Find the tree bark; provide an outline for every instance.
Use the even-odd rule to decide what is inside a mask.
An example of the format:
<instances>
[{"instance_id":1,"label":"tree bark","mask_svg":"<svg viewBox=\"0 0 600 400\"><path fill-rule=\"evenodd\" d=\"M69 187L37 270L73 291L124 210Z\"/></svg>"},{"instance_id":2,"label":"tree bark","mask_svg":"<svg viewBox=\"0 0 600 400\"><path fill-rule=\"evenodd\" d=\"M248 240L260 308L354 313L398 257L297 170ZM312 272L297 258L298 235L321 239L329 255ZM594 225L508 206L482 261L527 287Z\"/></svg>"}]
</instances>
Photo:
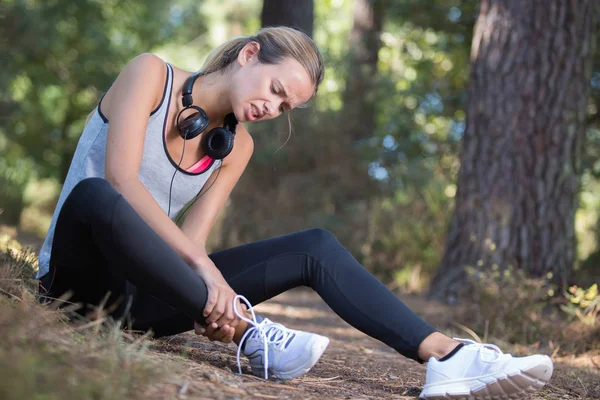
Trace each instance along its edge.
<instances>
[{"instance_id":1,"label":"tree bark","mask_svg":"<svg viewBox=\"0 0 600 400\"><path fill-rule=\"evenodd\" d=\"M381 47L380 37L382 30L383 10L383 2L379 0L354 0L354 21L350 36L349 71L343 98L344 108L344 118L348 127L348 133L353 140L358 140L371 137L375 126L375 119L374 88L378 73L378 54Z\"/></svg>"},{"instance_id":2,"label":"tree bark","mask_svg":"<svg viewBox=\"0 0 600 400\"><path fill-rule=\"evenodd\" d=\"M271 26L286 26L302 30L303 32L312 37L313 33L314 9L313 0L264 0L261 16L262 27Z\"/></svg>"},{"instance_id":3,"label":"tree bark","mask_svg":"<svg viewBox=\"0 0 600 400\"><path fill-rule=\"evenodd\" d=\"M483 0L475 29L471 54L472 66L466 129L464 134L455 210L449 228L444 256L432 283L429 296L449 302L463 295L468 288L463 267L470 266L480 269L496 266L501 269L510 266L526 270L531 276L544 276L551 271L555 284L564 285L575 259L576 249L574 220L580 186L582 149L586 127L586 111L596 26L594 0L530 0Z\"/></svg>"}]
</instances>

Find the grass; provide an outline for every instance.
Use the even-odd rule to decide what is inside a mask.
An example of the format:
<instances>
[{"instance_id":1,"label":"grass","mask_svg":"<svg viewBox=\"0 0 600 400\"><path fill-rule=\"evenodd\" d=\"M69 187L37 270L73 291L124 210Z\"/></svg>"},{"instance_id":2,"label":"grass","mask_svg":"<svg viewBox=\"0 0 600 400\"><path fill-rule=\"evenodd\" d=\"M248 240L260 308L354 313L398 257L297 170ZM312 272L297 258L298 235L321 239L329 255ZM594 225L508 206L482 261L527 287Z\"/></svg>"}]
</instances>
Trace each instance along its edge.
<instances>
[{"instance_id":1,"label":"grass","mask_svg":"<svg viewBox=\"0 0 600 400\"><path fill-rule=\"evenodd\" d=\"M263 382L247 374L240 376L235 373L235 351L225 345L202 343L198 346L191 345L190 336L183 335L164 341L122 331L119 326L99 313L98 319L91 321L80 318L69 319L67 309L57 310L56 305L40 305L37 300L37 281L33 279L36 260L34 255L22 249L19 244L0 232L0 400L39 399L94 399L183 398L176 393L169 397L167 392L174 392L171 382L184 380L185 384L176 390L187 391L187 398L288 398L293 399L354 397L361 394L375 398L390 391L404 399L415 399L424 378L424 370L399 357L390 358L389 353L356 351L356 343L374 344L351 329L349 338L339 337L309 376L283 383ZM552 381L544 390L530 397L534 400L555 400L600 398L600 383L599 374L600 328L562 319L543 318L537 293L541 293L537 283L519 280L494 286L487 285L482 308L465 310L471 318L453 316L454 309L444 309L442 316L426 311L424 306L415 306L440 324L445 320L458 320L473 328L484 340L494 342L513 354L522 355L540 352L553 355L556 368ZM297 309L290 315L290 305L273 305L262 310L281 311L280 315L265 315L300 329L313 330L334 338L347 330L331 313L316 325L313 307L307 306L308 313L299 321L299 306L297 300L292 303ZM517 346L514 337L523 334L529 339L532 331L537 342ZM359 371L355 366L369 363L369 371ZM395 378L385 378L391 370ZM465 332L460 331L457 336L465 337Z\"/></svg>"},{"instance_id":2,"label":"grass","mask_svg":"<svg viewBox=\"0 0 600 400\"><path fill-rule=\"evenodd\" d=\"M0 399L7 400L38 399L82 399L113 400L142 398L145 388L168 371L176 370L173 365L164 362L158 363L150 359L146 351L150 341L147 336L135 335L121 330L117 324L103 316L94 321L75 320L67 318L67 310L57 310L56 304L42 305L37 302L37 286L34 277L35 257L28 252L6 247L0 253Z\"/></svg>"}]
</instances>

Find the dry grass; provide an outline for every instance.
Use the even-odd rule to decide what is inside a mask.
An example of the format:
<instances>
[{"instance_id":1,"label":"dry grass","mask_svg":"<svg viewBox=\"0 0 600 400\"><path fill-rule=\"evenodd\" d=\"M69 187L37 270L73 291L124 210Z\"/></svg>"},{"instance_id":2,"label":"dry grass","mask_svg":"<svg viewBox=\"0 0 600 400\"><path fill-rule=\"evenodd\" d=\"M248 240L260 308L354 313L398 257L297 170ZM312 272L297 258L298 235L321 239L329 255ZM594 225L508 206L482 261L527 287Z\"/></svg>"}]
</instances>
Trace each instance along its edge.
<instances>
[{"instance_id":1,"label":"dry grass","mask_svg":"<svg viewBox=\"0 0 600 400\"><path fill-rule=\"evenodd\" d=\"M38 303L32 263L36 260L29 252L14 251L0 252L0 339L0 399L7 400L38 399L102 399L111 400L143 398L142 394L147 386L164 373L169 363L158 363L151 360L147 353L149 342L147 337L131 335L120 330L118 325L102 317L96 321L68 320L67 315L68 309L76 309L76 304L64 310L57 310L56 303L44 306Z\"/></svg>"},{"instance_id":2,"label":"dry grass","mask_svg":"<svg viewBox=\"0 0 600 400\"><path fill-rule=\"evenodd\" d=\"M331 344L321 360L307 375L291 381L265 380L249 375L247 362L243 360L244 375L237 375L234 346L208 342L190 332L159 340L122 332L116 324L103 318L92 321L67 319L65 310L58 311L52 306L42 306L36 302L37 282L32 279L35 259L30 253L20 251L13 242L13 253L0 252L0 399L149 399L275 399L279 398L328 400L342 398L379 399L417 399L425 378L425 367L402 357L381 343L359 332L341 320L311 291L292 291L258 307L258 312L292 328L317 332L331 338ZM569 340L540 342L524 346L517 346L490 334L486 339L517 355L540 353L552 354L555 363L555 373L549 385L529 398L535 400L600 399L600 358L598 329L584 330L578 324L566 324L554 327L565 332L558 336ZM457 327L456 322L467 323L458 309L429 302L418 296L403 296L404 301L433 325L451 335L464 337L468 334ZM583 354L572 353L572 348L587 349Z\"/></svg>"}]
</instances>

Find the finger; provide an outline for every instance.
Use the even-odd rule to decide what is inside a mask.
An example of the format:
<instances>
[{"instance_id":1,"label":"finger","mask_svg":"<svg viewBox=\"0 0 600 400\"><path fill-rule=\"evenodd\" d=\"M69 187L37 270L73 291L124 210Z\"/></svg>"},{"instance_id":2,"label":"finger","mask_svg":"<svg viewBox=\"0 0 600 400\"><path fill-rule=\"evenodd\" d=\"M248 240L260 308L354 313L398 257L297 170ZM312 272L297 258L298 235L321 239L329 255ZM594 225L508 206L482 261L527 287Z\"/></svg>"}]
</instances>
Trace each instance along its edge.
<instances>
[{"instance_id":1,"label":"finger","mask_svg":"<svg viewBox=\"0 0 600 400\"><path fill-rule=\"evenodd\" d=\"M222 342L227 344L232 342L235 334L235 329L230 327L226 334L221 340Z\"/></svg>"},{"instance_id":2,"label":"finger","mask_svg":"<svg viewBox=\"0 0 600 400\"><path fill-rule=\"evenodd\" d=\"M236 329L230 326L229 326L225 336L223 337L222 342L227 343L231 343L235 335Z\"/></svg>"},{"instance_id":3,"label":"finger","mask_svg":"<svg viewBox=\"0 0 600 400\"><path fill-rule=\"evenodd\" d=\"M214 336L216 340L223 342L228 336L231 329L232 330L227 324L216 331Z\"/></svg>"},{"instance_id":4,"label":"finger","mask_svg":"<svg viewBox=\"0 0 600 400\"><path fill-rule=\"evenodd\" d=\"M205 318L209 316L213 311L216 305L217 305L218 295L218 291L215 289L211 289L210 291L209 289L208 297L203 314Z\"/></svg>"},{"instance_id":5,"label":"finger","mask_svg":"<svg viewBox=\"0 0 600 400\"><path fill-rule=\"evenodd\" d=\"M225 297L227 296L222 296L222 295L218 297L217 303L210 314L207 318L207 322L215 322L219 320L226 310L226 304L225 304L227 300Z\"/></svg>"},{"instance_id":6,"label":"finger","mask_svg":"<svg viewBox=\"0 0 600 400\"><path fill-rule=\"evenodd\" d=\"M216 328L218 329L213 329L210 336L206 336L212 341L222 341L224 337L226 337L228 332L226 327L225 329L221 328Z\"/></svg>"},{"instance_id":7,"label":"finger","mask_svg":"<svg viewBox=\"0 0 600 400\"><path fill-rule=\"evenodd\" d=\"M204 336L205 336L210 339L214 334L216 330L216 328L210 325L208 325L205 329Z\"/></svg>"},{"instance_id":8,"label":"finger","mask_svg":"<svg viewBox=\"0 0 600 400\"><path fill-rule=\"evenodd\" d=\"M236 314L234 313L233 306L233 296L227 301L227 305L225 313L226 318L230 321L232 321L236 318L237 318Z\"/></svg>"},{"instance_id":9,"label":"finger","mask_svg":"<svg viewBox=\"0 0 600 400\"><path fill-rule=\"evenodd\" d=\"M208 329L207 327L207 332L206 337L211 341L217 341L218 339L218 337L217 337L219 329L211 326Z\"/></svg>"},{"instance_id":10,"label":"finger","mask_svg":"<svg viewBox=\"0 0 600 400\"><path fill-rule=\"evenodd\" d=\"M234 320L238 319L237 318L233 312L233 308L232 303L228 302L226 304L226 310L219 320L216 321L219 326L221 327L226 324L231 324Z\"/></svg>"},{"instance_id":11,"label":"finger","mask_svg":"<svg viewBox=\"0 0 600 400\"><path fill-rule=\"evenodd\" d=\"M238 326L241 321L240 317L238 317L238 314L242 316L245 317L246 307L242 306L239 300L236 300L236 305L235 310L233 306L232 306L231 310L232 314L232 318L229 322L229 325L234 328ZM235 312L237 309L238 313L237 315Z\"/></svg>"},{"instance_id":12,"label":"finger","mask_svg":"<svg viewBox=\"0 0 600 400\"><path fill-rule=\"evenodd\" d=\"M224 315L215 322L218 326L219 327L223 327L224 325L228 325L231 321Z\"/></svg>"}]
</instances>

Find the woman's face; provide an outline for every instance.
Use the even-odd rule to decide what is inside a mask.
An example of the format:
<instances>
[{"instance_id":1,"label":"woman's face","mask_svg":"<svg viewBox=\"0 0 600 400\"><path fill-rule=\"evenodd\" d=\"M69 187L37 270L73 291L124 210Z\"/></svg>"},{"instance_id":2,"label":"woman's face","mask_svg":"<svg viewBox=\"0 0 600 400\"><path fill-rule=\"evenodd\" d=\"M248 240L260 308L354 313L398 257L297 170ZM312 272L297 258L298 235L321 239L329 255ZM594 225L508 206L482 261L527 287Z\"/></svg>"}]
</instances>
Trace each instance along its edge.
<instances>
[{"instance_id":1,"label":"woman's face","mask_svg":"<svg viewBox=\"0 0 600 400\"><path fill-rule=\"evenodd\" d=\"M248 45L239 53L238 62L241 67L236 69L231 78L230 94L233 111L239 122L262 121L277 117L283 112L288 111L308 101L314 92L314 86L307 71L298 61L292 58L286 58L278 64L263 64L259 62L255 49Z\"/></svg>"}]
</instances>

